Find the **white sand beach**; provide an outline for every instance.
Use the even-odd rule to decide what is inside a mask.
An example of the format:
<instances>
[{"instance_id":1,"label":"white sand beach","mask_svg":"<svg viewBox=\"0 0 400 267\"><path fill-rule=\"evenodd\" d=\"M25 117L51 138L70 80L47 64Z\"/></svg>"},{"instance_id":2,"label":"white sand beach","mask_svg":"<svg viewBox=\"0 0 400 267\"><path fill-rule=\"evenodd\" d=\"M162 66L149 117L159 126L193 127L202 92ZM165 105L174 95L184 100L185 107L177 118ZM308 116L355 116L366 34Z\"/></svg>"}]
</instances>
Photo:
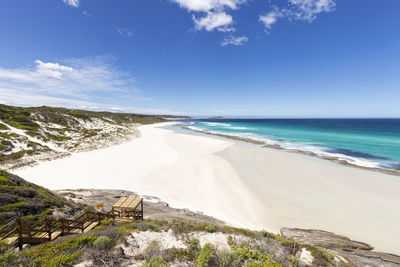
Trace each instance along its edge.
<instances>
[{"instance_id":1,"label":"white sand beach","mask_svg":"<svg viewBox=\"0 0 400 267\"><path fill-rule=\"evenodd\" d=\"M66 158L42 163L38 166L19 169L13 172L28 180L51 189L76 189L83 188L106 189L124 189L159 197L173 206L204 212L234 225L254 229L266 229L278 233L280 227L312 228L331 231L374 246L379 251L400 254L400 177L342 165L332 162L300 154L287 152L208 135L196 134L185 131L176 132L162 127L172 123L140 126L141 136L123 144L90 152L78 153Z\"/></svg>"}]
</instances>

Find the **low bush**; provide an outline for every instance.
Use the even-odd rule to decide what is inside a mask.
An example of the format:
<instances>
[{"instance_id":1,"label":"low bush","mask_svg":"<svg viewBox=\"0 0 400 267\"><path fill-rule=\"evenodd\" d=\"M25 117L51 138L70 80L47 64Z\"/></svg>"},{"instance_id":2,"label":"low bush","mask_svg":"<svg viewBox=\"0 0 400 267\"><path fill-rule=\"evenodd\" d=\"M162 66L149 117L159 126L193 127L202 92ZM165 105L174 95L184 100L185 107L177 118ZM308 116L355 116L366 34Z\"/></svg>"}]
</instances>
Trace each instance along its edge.
<instances>
[{"instance_id":1,"label":"low bush","mask_svg":"<svg viewBox=\"0 0 400 267\"><path fill-rule=\"evenodd\" d=\"M212 260L215 258L216 248L213 244L209 243L206 243L201 249L199 254L197 258L197 265L198 267L209 266L215 266L215 260Z\"/></svg>"},{"instance_id":2,"label":"low bush","mask_svg":"<svg viewBox=\"0 0 400 267\"><path fill-rule=\"evenodd\" d=\"M200 242L198 239L190 239L190 240L186 242L187 247L186 252L187 250L187 256L189 260L194 260L200 252L201 249Z\"/></svg>"},{"instance_id":3,"label":"low bush","mask_svg":"<svg viewBox=\"0 0 400 267\"><path fill-rule=\"evenodd\" d=\"M158 256L154 256L144 264L143 263L142 267L168 267L168 265L164 260L162 257Z\"/></svg>"},{"instance_id":4,"label":"low bush","mask_svg":"<svg viewBox=\"0 0 400 267\"><path fill-rule=\"evenodd\" d=\"M207 232L212 233L216 232L218 229L216 225L209 225L205 226L204 230Z\"/></svg>"},{"instance_id":5,"label":"low bush","mask_svg":"<svg viewBox=\"0 0 400 267\"><path fill-rule=\"evenodd\" d=\"M0 266L11 266L15 265L13 264L15 260L17 257L16 252L15 254L14 250L8 248L8 247L4 241L0 240Z\"/></svg>"},{"instance_id":6,"label":"low bush","mask_svg":"<svg viewBox=\"0 0 400 267\"><path fill-rule=\"evenodd\" d=\"M289 254L288 259L292 264L293 267L297 267L298 263L298 261L296 257L292 255L290 255Z\"/></svg>"},{"instance_id":7,"label":"low bush","mask_svg":"<svg viewBox=\"0 0 400 267\"><path fill-rule=\"evenodd\" d=\"M30 261L28 265L37 266L42 266L46 267L70 265L79 257L82 247L92 244L97 238L91 235L90 235L80 237L71 239L67 241L61 242L52 242L44 244L38 246L33 249L29 250L22 254L25 259Z\"/></svg>"},{"instance_id":8,"label":"low bush","mask_svg":"<svg viewBox=\"0 0 400 267\"><path fill-rule=\"evenodd\" d=\"M161 248L159 242L157 240L153 240L149 242L145 250L145 255L144 255L146 259L150 259L154 257L155 256L159 256L161 253Z\"/></svg>"},{"instance_id":9,"label":"low bush","mask_svg":"<svg viewBox=\"0 0 400 267\"><path fill-rule=\"evenodd\" d=\"M112 239L106 236L99 236L94 240L92 245L97 249L99 249L104 250L109 249L113 246L113 242Z\"/></svg>"}]
</instances>

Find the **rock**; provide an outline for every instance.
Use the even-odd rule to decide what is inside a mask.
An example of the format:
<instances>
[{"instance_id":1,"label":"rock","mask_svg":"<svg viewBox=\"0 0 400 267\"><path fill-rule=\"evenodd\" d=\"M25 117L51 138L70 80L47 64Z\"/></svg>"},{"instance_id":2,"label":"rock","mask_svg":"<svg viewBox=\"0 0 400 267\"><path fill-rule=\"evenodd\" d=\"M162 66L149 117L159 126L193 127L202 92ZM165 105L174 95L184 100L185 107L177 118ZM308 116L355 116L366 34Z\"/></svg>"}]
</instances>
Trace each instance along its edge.
<instances>
[{"instance_id":1,"label":"rock","mask_svg":"<svg viewBox=\"0 0 400 267\"><path fill-rule=\"evenodd\" d=\"M309 251L304 248L302 248L302 250L298 252L296 256L297 256L298 260L298 265L299 267L312 266L312 265L314 258L311 253L310 251Z\"/></svg>"},{"instance_id":2,"label":"rock","mask_svg":"<svg viewBox=\"0 0 400 267\"><path fill-rule=\"evenodd\" d=\"M282 236L289 238L293 238L296 242L319 246L324 248L333 249L338 249L346 251L350 251L359 250L368 251L374 248L365 243L354 241L346 237L334 234L330 232L319 230L311 230L292 228L281 228L280 231Z\"/></svg>"},{"instance_id":3,"label":"rock","mask_svg":"<svg viewBox=\"0 0 400 267\"><path fill-rule=\"evenodd\" d=\"M378 252L372 251L359 250L355 250L352 254L363 257L364 258L375 259L380 260L385 262L389 262L398 265L400 265L400 256L395 255L387 253Z\"/></svg>"}]
</instances>

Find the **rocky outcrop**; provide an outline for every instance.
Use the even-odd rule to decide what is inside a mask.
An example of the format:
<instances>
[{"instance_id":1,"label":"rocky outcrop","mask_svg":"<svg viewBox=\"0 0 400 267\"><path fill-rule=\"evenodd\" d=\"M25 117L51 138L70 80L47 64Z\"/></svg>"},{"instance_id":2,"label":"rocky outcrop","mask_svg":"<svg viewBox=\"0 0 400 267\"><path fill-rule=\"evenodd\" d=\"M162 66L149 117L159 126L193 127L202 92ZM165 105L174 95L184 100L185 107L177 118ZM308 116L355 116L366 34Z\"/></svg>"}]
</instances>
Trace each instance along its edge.
<instances>
[{"instance_id":1,"label":"rocky outcrop","mask_svg":"<svg viewBox=\"0 0 400 267\"><path fill-rule=\"evenodd\" d=\"M365 243L357 241L354 241L347 237L338 235L331 232L323 231L322 230L290 228L281 228L280 232L282 236L292 239L299 243L308 244L332 250L347 258L352 266L400 266L400 256L387 253L373 251L373 247Z\"/></svg>"},{"instance_id":2,"label":"rocky outcrop","mask_svg":"<svg viewBox=\"0 0 400 267\"><path fill-rule=\"evenodd\" d=\"M293 238L296 242L303 243L318 246L325 248L332 249L338 249L346 251L363 250L371 250L374 248L369 245L365 243L354 241L346 237L334 234L330 232L319 230L309 230L294 228L281 228L280 232L282 236L289 238Z\"/></svg>"}]
</instances>

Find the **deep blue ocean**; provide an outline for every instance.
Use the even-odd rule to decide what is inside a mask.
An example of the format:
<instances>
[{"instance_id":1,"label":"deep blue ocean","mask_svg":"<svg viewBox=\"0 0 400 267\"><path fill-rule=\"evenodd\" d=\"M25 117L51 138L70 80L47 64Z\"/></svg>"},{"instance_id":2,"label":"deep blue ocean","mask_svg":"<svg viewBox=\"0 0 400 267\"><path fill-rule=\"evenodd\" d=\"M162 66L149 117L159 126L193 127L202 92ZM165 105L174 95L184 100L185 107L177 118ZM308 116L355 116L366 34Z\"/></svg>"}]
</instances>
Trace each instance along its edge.
<instances>
[{"instance_id":1,"label":"deep blue ocean","mask_svg":"<svg viewBox=\"0 0 400 267\"><path fill-rule=\"evenodd\" d=\"M191 129L206 132L222 134L240 137L264 142L268 145L278 145L283 149L301 151L315 154L322 157L333 157L355 165L366 167L394 170L400 170L400 119L217 119L208 119L206 120L193 120L183 122Z\"/></svg>"}]
</instances>

